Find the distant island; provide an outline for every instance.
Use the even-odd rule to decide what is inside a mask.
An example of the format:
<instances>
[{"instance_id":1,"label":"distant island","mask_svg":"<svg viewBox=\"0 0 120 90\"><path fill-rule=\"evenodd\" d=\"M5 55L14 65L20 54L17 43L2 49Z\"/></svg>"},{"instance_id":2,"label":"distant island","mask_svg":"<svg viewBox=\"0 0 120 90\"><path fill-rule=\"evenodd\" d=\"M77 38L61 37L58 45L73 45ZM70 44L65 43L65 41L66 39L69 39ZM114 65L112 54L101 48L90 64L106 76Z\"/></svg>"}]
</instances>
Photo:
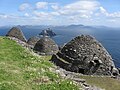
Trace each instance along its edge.
<instances>
[{"instance_id":1,"label":"distant island","mask_svg":"<svg viewBox=\"0 0 120 90\"><path fill-rule=\"evenodd\" d=\"M43 31L38 35L48 36L52 37L57 35L49 28L45 30L41 30Z\"/></svg>"}]
</instances>

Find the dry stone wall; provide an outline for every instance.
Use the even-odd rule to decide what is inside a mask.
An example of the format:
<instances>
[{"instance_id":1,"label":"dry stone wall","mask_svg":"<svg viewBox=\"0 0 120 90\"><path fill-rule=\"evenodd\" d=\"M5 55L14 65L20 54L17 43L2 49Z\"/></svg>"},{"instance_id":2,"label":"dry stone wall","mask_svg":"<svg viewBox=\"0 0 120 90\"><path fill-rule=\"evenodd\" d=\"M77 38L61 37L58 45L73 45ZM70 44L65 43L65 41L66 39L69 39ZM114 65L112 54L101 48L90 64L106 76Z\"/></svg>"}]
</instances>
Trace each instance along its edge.
<instances>
[{"instance_id":1,"label":"dry stone wall","mask_svg":"<svg viewBox=\"0 0 120 90\"><path fill-rule=\"evenodd\" d=\"M69 42L56 54L57 56L58 57L62 59L58 59L64 61L69 63L70 64L66 66L65 69L70 71L83 73L84 74L91 75L95 74L93 75L109 75L116 74L116 76L118 72L112 60L112 58L105 48L103 47L101 43L97 41L94 37L87 35L83 35L79 36L73 39ZM55 62L58 66L59 64L59 63L55 61L55 57L54 59L54 64Z\"/></svg>"},{"instance_id":2,"label":"dry stone wall","mask_svg":"<svg viewBox=\"0 0 120 90\"><path fill-rule=\"evenodd\" d=\"M35 45L34 50L38 52L39 54L46 55L52 55L58 52L59 48L58 50L58 45L50 38L46 36L44 37L42 37Z\"/></svg>"}]
</instances>

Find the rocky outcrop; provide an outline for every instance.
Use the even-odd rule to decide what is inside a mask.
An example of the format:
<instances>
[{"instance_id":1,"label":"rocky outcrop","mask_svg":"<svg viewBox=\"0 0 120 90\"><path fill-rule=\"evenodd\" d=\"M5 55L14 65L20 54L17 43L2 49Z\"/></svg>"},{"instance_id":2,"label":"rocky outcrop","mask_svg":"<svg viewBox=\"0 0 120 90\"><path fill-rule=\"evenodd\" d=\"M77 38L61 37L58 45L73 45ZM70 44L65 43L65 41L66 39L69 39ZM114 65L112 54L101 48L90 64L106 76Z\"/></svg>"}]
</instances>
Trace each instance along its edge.
<instances>
[{"instance_id":1,"label":"rocky outcrop","mask_svg":"<svg viewBox=\"0 0 120 90\"><path fill-rule=\"evenodd\" d=\"M42 37L35 45L34 50L38 52L39 54L46 55L51 55L57 53L59 49L58 50L58 46L51 38L44 36L46 37Z\"/></svg>"},{"instance_id":2,"label":"rocky outcrop","mask_svg":"<svg viewBox=\"0 0 120 90\"><path fill-rule=\"evenodd\" d=\"M39 37L34 37L36 36L29 38L27 42L29 46L30 45L33 49L35 45L40 39Z\"/></svg>"},{"instance_id":3,"label":"rocky outcrop","mask_svg":"<svg viewBox=\"0 0 120 90\"><path fill-rule=\"evenodd\" d=\"M14 27L10 29L10 30L6 35L6 36L13 37L14 37L22 41L26 42L26 39L22 31L17 27Z\"/></svg>"},{"instance_id":4,"label":"rocky outcrop","mask_svg":"<svg viewBox=\"0 0 120 90\"><path fill-rule=\"evenodd\" d=\"M31 49L30 48L30 47L27 43L20 40L14 37L6 37L9 39L14 41L21 46L25 48Z\"/></svg>"},{"instance_id":5,"label":"rocky outcrop","mask_svg":"<svg viewBox=\"0 0 120 90\"><path fill-rule=\"evenodd\" d=\"M38 35L48 36L52 37L57 35L49 28L46 30L42 30L42 32Z\"/></svg>"},{"instance_id":6,"label":"rocky outcrop","mask_svg":"<svg viewBox=\"0 0 120 90\"><path fill-rule=\"evenodd\" d=\"M73 39L64 46L57 54L52 56L51 60L57 65L69 71L77 72L89 75L113 75L111 74L117 75L118 73L117 69L116 69L111 57L104 47L94 38L88 35L84 36L86 35L82 35L80 36L79 36Z\"/></svg>"},{"instance_id":7,"label":"rocky outcrop","mask_svg":"<svg viewBox=\"0 0 120 90\"><path fill-rule=\"evenodd\" d=\"M80 90L105 90L100 88L101 88L94 85L91 85L86 82L87 80L80 78L81 76L86 76L86 75L83 75L79 73L74 73L74 72L67 71L65 69L59 68L59 67L55 68L55 70L51 70L54 71L61 76L61 78L63 78L63 79L69 79L69 80L72 80L75 84L79 86L82 86L82 88L80 87ZM95 76L99 78L103 78L104 76ZM92 76L91 76L92 77ZM106 77L106 76L105 76ZM109 78L110 78L110 77Z\"/></svg>"}]
</instances>

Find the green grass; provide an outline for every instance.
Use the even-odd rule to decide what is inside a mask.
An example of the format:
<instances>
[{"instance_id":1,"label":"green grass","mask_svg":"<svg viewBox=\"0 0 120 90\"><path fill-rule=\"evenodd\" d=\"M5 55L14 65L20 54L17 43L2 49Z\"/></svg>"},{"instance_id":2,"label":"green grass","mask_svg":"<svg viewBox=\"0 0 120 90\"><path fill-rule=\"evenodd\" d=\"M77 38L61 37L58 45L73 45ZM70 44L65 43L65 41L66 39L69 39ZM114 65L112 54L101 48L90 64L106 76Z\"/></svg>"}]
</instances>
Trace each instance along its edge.
<instances>
[{"instance_id":1,"label":"green grass","mask_svg":"<svg viewBox=\"0 0 120 90\"><path fill-rule=\"evenodd\" d=\"M59 75L54 72L53 73L54 65L48 61L52 57L50 56L33 56L30 52L29 50L23 48L14 41L10 40L5 37L0 37L0 90L79 90L78 87L72 81L68 80L63 80ZM89 76L80 76L80 78L86 79L86 82L91 85L94 85L103 89L108 90L120 90L120 81L113 79L109 77L105 77Z\"/></svg>"},{"instance_id":2,"label":"green grass","mask_svg":"<svg viewBox=\"0 0 120 90\"><path fill-rule=\"evenodd\" d=\"M94 86L94 85L103 89L108 90L120 90L120 81L114 79L109 77L104 77L90 76L83 76L79 77L85 79L87 83Z\"/></svg>"},{"instance_id":3,"label":"green grass","mask_svg":"<svg viewBox=\"0 0 120 90\"><path fill-rule=\"evenodd\" d=\"M33 56L30 52L29 50L23 48L14 41L10 40L5 37L0 37L0 90L78 90L78 88L72 81L66 80L62 80L59 75L54 72L53 71L54 66L53 64L49 62L49 58L50 60L51 56Z\"/></svg>"}]
</instances>

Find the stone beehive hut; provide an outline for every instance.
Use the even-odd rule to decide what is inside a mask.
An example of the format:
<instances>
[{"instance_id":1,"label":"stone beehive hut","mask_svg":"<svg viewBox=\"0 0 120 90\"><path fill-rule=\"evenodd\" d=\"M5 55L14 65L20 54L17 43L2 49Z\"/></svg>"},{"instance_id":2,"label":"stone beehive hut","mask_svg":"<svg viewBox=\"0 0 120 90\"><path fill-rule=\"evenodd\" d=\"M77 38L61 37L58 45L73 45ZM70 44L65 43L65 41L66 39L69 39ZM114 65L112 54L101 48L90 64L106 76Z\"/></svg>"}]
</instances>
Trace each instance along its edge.
<instances>
[{"instance_id":1,"label":"stone beehive hut","mask_svg":"<svg viewBox=\"0 0 120 90\"><path fill-rule=\"evenodd\" d=\"M53 55L51 60L57 65L65 69L70 71L77 72L89 75L108 75L117 74L117 71L111 57L104 47L94 38L88 35L84 36L86 35L82 35L80 36L79 36L75 38L69 42L55 55Z\"/></svg>"},{"instance_id":2,"label":"stone beehive hut","mask_svg":"<svg viewBox=\"0 0 120 90\"><path fill-rule=\"evenodd\" d=\"M26 39L22 31L17 27L14 27L10 29L10 30L6 35L6 36L13 37L14 37L22 41L26 42Z\"/></svg>"},{"instance_id":3,"label":"stone beehive hut","mask_svg":"<svg viewBox=\"0 0 120 90\"><path fill-rule=\"evenodd\" d=\"M29 38L27 42L28 44L29 45L33 47L35 46L35 45L40 39L41 38L35 36L30 38Z\"/></svg>"},{"instance_id":4,"label":"stone beehive hut","mask_svg":"<svg viewBox=\"0 0 120 90\"><path fill-rule=\"evenodd\" d=\"M40 53L41 54L46 55L50 55L54 54L58 52L58 47L56 43L50 38L45 36L46 37L42 37L35 45L34 50Z\"/></svg>"}]
</instances>

